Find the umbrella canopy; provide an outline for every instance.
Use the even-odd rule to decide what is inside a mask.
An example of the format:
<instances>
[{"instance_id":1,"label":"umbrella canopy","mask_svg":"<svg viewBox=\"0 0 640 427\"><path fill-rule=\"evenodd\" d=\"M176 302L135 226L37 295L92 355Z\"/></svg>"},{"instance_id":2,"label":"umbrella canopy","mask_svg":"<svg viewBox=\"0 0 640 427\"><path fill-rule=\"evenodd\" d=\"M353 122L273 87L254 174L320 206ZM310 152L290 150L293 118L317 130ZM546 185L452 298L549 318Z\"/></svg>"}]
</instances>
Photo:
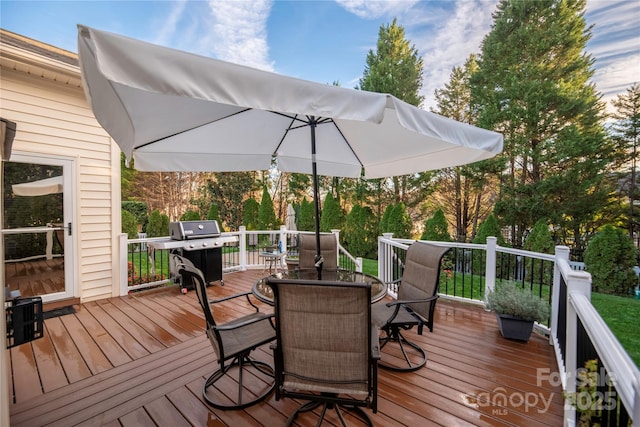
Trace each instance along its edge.
<instances>
[{"instance_id":1,"label":"umbrella canopy","mask_svg":"<svg viewBox=\"0 0 640 427\"><path fill-rule=\"evenodd\" d=\"M294 208L291 204L287 204L287 209L285 221L285 225L288 230L293 230L293 231L297 230L296 221L296 213Z\"/></svg>"},{"instance_id":2,"label":"umbrella canopy","mask_svg":"<svg viewBox=\"0 0 640 427\"><path fill-rule=\"evenodd\" d=\"M37 196L62 193L63 191L63 176L58 176L40 180L12 185L13 194L20 196Z\"/></svg>"},{"instance_id":3,"label":"umbrella canopy","mask_svg":"<svg viewBox=\"0 0 640 427\"><path fill-rule=\"evenodd\" d=\"M316 232L318 219L317 175L349 177L379 178L420 172L474 162L492 157L502 150L502 135L455 121L417 108L390 95L356 90L315 83L179 51L78 25L78 49L85 90L97 120L113 138L129 159L134 157L136 169L147 171L240 171L269 169L274 159L281 171L313 174L316 208Z\"/></svg>"}]
</instances>

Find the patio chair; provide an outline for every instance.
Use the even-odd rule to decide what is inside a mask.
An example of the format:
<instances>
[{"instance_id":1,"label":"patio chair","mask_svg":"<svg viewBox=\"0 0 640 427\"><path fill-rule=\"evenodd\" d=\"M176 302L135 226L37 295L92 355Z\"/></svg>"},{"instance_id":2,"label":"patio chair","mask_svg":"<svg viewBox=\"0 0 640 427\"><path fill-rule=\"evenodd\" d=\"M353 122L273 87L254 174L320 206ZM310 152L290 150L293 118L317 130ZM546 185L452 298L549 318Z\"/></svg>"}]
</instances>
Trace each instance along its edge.
<instances>
[{"instance_id":1,"label":"patio chair","mask_svg":"<svg viewBox=\"0 0 640 427\"><path fill-rule=\"evenodd\" d=\"M298 268L303 269L307 269L316 268L316 263L315 259L317 251L316 250L316 238L315 234L299 234L299 264ZM334 234L320 234L320 248L323 259L323 269L338 269L338 249L336 237Z\"/></svg>"},{"instance_id":2,"label":"patio chair","mask_svg":"<svg viewBox=\"0 0 640 427\"><path fill-rule=\"evenodd\" d=\"M346 427L342 409L346 409L372 427L372 422L363 408L370 408L377 413L377 361L379 357L378 333L371 323L371 283L354 283L308 280L288 280L269 277L267 281L274 291L277 341L272 345L276 370L276 400L291 398L307 401L288 418L287 427L301 414L322 406L317 426L321 424L327 414L327 409L334 410L340 423Z\"/></svg>"},{"instance_id":3,"label":"patio chair","mask_svg":"<svg viewBox=\"0 0 640 427\"><path fill-rule=\"evenodd\" d=\"M399 350L394 353L382 353L380 364L381 367L397 371L414 371L425 365L427 358L423 349L417 344L406 339L400 330L408 330L416 326L418 334L422 335L424 326L428 327L429 331L433 331L433 316L438 295L440 268L441 260L450 248L419 242L415 242L408 249L403 273L401 278L393 282L398 284L397 300L385 303L381 302L373 305L372 310L373 322L384 332L381 341L381 352L387 344L392 343L399 345ZM404 358L404 362L396 363L390 362L393 358L400 355Z\"/></svg>"},{"instance_id":4,"label":"patio chair","mask_svg":"<svg viewBox=\"0 0 640 427\"><path fill-rule=\"evenodd\" d=\"M203 389L203 398L211 407L223 409L242 409L264 400L274 389L274 371L272 366L267 363L253 359L249 356L256 348L275 339L275 329L272 321L273 315L260 312L259 308L251 302L249 296L251 292L242 293L215 300L208 300L205 280L201 271L195 267L188 259L174 255L180 262L178 268L183 280L193 284L205 317L207 335L217 356L218 368L206 380ZM244 296L249 304L255 309L253 313L234 319L223 324L217 324L214 317L213 306ZM246 375L251 381L251 390L244 387L243 380ZM238 389L229 392L228 387L234 387Z\"/></svg>"}]
</instances>

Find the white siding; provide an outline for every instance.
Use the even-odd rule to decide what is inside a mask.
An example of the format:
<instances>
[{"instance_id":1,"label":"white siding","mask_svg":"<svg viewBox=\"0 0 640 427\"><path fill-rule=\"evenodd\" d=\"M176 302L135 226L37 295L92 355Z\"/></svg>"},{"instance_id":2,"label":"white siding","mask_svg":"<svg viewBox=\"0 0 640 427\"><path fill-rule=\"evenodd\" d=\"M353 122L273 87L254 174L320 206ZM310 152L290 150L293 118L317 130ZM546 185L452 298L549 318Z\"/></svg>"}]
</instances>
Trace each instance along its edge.
<instances>
[{"instance_id":1,"label":"white siding","mask_svg":"<svg viewBox=\"0 0 640 427\"><path fill-rule=\"evenodd\" d=\"M75 84L71 85L41 77L38 73L27 73L6 67L7 62L2 62L0 94L1 106L1 116L17 123L17 130L12 151L27 154L43 154L75 158L75 175L73 179L76 192L74 199L76 214L74 219L75 263L78 295L83 302L117 295L119 291L119 257L117 253L117 236L120 231L120 208L119 151L115 149L110 138L95 119L77 79L65 79Z\"/></svg>"}]
</instances>

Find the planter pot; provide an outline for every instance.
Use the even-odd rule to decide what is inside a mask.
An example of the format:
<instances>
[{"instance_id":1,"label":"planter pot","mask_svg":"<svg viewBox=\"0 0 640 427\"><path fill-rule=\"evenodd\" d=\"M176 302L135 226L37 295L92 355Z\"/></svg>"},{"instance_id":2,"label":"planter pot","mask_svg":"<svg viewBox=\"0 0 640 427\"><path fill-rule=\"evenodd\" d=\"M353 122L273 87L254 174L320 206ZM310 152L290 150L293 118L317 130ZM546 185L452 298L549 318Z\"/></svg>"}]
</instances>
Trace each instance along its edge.
<instances>
[{"instance_id":1,"label":"planter pot","mask_svg":"<svg viewBox=\"0 0 640 427\"><path fill-rule=\"evenodd\" d=\"M287 267L288 270L293 270L298 268L299 260L297 259L285 259L285 260Z\"/></svg>"},{"instance_id":2,"label":"planter pot","mask_svg":"<svg viewBox=\"0 0 640 427\"><path fill-rule=\"evenodd\" d=\"M500 331L503 337L514 340L526 342L529 340L533 329L534 322L507 315L496 313L496 316Z\"/></svg>"}]
</instances>

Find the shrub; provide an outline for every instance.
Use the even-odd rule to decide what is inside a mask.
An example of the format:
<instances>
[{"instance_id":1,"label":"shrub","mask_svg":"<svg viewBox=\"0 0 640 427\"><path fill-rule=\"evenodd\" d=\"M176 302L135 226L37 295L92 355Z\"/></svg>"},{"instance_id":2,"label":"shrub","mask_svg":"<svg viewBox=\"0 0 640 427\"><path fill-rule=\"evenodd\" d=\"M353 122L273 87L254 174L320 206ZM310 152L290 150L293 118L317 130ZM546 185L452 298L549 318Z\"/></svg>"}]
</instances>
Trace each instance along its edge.
<instances>
[{"instance_id":1,"label":"shrub","mask_svg":"<svg viewBox=\"0 0 640 427\"><path fill-rule=\"evenodd\" d=\"M636 250L632 239L620 229L607 225L589 241L584 257L586 269L591 275L593 290L601 293L625 296L629 294L630 289L636 285L637 279L633 269L636 259Z\"/></svg>"},{"instance_id":2,"label":"shrub","mask_svg":"<svg viewBox=\"0 0 640 427\"><path fill-rule=\"evenodd\" d=\"M160 237L168 235L169 217L165 214L161 214L159 210L155 209L149 217L149 222L147 226L147 237Z\"/></svg>"},{"instance_id":3,"label":"shrub","mask_svg":"<svg viewBox=\"0 0 640 427\"><path fill-rule=\"evenodd\" d=\"M554 242L546 220L540 219L536 223L524 242L523 249L534 252L552 254L554 253ZM543 283L551 283L551 279L553 272L553 265L550 263L546 263L541 260L527 257L525 263L525 275L531 275L533 280Z\"/></svg>"},{"instance_id":4,"label":"shrub","mask_svg":"<svg viewBox=\"0 0 640 427\"><path fill-rule=\"evenodd\" d=\"M503 282L495 285L495 289L489 291L486 296L486 308L499 314L504 314L526 320L539 322L548 319L550 311L549 304L531 292L521 288L512 282Z\"/></svg>"},{"instance_id":5,"label":"shrub","mask_svg":"<svg viewBox=\"0 0 640 427\"><path fill-rule=\"evenodd\" d=\"M393 237L398 238L411 238L411 234L413 226L413 222L409 216L404 203L401 202L396 204L390 214L387 229L394 234Z\"/></svg>"},{"instance_id":6,"label":"shrub","mask_svg":"<svg viewBox=\"0 0 640 427\"><path fill-rule=\"evenodd\" d=\"M301 231L315 231L315 220L314 203L310 202L305 198L303 198L300 207L298 222L298 229Z\"/></svg>"},{"instance_id":7,"label":"shrub","mask_svg":"<svg viewBox=\"0 0 640 427\"><path fill-rule=\"evenodd\" d=\"M377 259L377 236L378 226L375 216L370 208L358 205L354 205L346 219L343 236L347 247L350 253L355 256L371 259Z\"/></svg>"},{"instance_id":8,"label":"shrub","mask_svg":"<svg viewBox=\"0 0 640 427\"><path fill-rule=\"evenodd\" d=\"M133 201L122 201L122 209L127 211L133 214L135 218L137 224L141 225L143 230L145 230L148 220L148 207L145 202Z\"/></svg>"},{"instance_id":9,"label":"shrub","mask_svg":"<svg viewBox=\"0 0 640 427\"><path fill-rule=\"evenodd\" d=\"M201 220L201 216L198 212L191 210L189 210L180 216L180 221L197 221Z\"/></svg>"},{"instance_id":10,"label":"shrub","mask_svg":"<svg viewBox=\"0 0 640 427\"><path fill-rule=\"evenodd\" d=\"M220 219L219 212L217 204L213 203L211 203L209 209L206 220L216 220L218 223L221 232L225 231L221 220Z\"/></svg>"},{"instance_id":11,"label":"shrub","mask_svg":"<svg viewBox=\"0 0 640 427\"><path fill-rule=\"evenodd\" d=\"M138 239L138 224L135 217L132 213L128 211L123 209L121 212L121 220L122 232L127 234L128 239Z\"/></svg>"}]
</instances>

